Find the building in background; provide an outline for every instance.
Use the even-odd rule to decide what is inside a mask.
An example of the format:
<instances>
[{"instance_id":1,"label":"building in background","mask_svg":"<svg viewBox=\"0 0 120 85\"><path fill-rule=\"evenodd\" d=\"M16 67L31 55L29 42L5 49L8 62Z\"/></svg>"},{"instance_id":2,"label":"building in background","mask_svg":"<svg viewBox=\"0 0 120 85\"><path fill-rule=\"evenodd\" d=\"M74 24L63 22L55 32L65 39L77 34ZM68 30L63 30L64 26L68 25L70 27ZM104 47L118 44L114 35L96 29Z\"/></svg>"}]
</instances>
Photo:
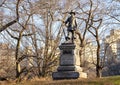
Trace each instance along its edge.
<instances>
[{"instance_id":1,"label":"building in background","mask_svg":"<svg viewBox=\"0 0 120 85\"><path fill-rule=\"evenodd\" d=\"M103 77L104 76L107 76L120 75L120 69L119 71L120 67L120 30L111 30L110 35L106 37L104 43L103 43L104 45L103 49L104 47L104 51L105 57L104 55L105 59L105 65L104 63L105 66L102 72Z\"/></svg>"},{"instance_id":2,"label":"building in background","mask_svg":"<svg viewBox=\"0 0 120 85\"><path fill-rule=\"evenodd\" d=\"M120 59L120 30L111 30L110 35L105 38L105 43L104 43L107 48L106 51L107 49L106 54L108 61L112 61L110 60L115 61Z\"/></svg>"},{"instance_id":3,"label":"building in background","mask_svg":"<svg viewBox=\"0 0 120 85\"><path fill-rule=\"evenodd\" d=\"M104 58L106 63L110 62L109 63L120 61L120 30L111 30L110 33L110 35L106 37L102 40L100 51L100 55L101 63L103 63L104 62ZM90 43L86 45L83 53L81 54L83 54L82 57L83 62L86 61L93 64L93 62L96 63L96 59L97 55L96 54L97 46L95 44L91 43Z\"/></svg>"}]
</instances>

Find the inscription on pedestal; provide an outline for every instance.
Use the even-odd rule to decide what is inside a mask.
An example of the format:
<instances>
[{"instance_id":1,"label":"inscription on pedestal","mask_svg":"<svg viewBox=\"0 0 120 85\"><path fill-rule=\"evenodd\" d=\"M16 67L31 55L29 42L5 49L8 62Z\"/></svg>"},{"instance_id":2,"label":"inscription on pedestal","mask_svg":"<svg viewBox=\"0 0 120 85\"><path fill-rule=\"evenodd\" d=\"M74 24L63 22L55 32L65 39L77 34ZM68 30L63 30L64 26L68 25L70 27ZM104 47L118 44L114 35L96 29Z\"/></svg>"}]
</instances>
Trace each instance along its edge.
<instances>
[{"instance_id":1,"label":"inscription on pedestal","mask_svg":"<svg viewBox=\"0 0 120 85\"><path fill-rule=\"evenodd\" d=\"M63 54L72 54L72 50L63 50Z\"/></svg>"}]
</instances>

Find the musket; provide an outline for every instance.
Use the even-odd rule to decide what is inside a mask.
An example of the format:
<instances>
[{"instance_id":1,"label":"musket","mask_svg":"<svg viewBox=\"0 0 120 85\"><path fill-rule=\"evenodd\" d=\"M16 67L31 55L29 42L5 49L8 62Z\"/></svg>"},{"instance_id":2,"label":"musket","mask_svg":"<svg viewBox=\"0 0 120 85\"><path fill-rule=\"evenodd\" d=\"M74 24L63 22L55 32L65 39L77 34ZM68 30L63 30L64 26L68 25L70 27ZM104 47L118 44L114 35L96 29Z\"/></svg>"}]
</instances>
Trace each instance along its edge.
<instances>
[{"instance_id":1,"label":"musket","mask_svg":"<svg viewBox=\"0 0 120 85\"><path fill-rule=\"evenodd\" d=\"M67 41L67 37L64 29L63 27L63 31L66 42ZM58 19L58 21L62 21L62 23L66 23L62 20Z\"/></svg>"},{"instance_id":2,"label":"musket","mask_svg":"<svg viewBox=\"0 0 120 85\"><path fill-rule=\"evenodd\" d=\"M67 36L66 36L64 28L63 27L63 31L65 38L66 42L67 40Z\"/></svg>"}]
</instances>

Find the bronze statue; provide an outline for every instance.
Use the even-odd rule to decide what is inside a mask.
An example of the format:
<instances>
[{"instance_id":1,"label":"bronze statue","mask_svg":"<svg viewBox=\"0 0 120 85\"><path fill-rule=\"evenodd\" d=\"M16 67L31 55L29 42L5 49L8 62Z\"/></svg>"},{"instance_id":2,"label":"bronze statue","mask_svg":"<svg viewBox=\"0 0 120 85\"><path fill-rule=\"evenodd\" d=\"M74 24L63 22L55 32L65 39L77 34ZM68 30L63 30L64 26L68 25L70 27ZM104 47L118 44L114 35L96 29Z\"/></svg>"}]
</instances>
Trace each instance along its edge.
<instances>
[{"instance_id":1,"label":"bronze statue","mask_svg":"<svg viewBox=\"0 0 120 85\"><path fill-rule=\"evenodd\" d=\"M74 35L75 29L76 31L77 25L75 16L75 12L72 11L68 14L70 14L70 18L69 16L65 22L66 27L67 25L67 30L68 34L67 35L66 40L70 40L71 39L72 40L72 44L75 38ZM69 36L71 32L72 35L71 38Z\"/></svg>"}]
</instances>

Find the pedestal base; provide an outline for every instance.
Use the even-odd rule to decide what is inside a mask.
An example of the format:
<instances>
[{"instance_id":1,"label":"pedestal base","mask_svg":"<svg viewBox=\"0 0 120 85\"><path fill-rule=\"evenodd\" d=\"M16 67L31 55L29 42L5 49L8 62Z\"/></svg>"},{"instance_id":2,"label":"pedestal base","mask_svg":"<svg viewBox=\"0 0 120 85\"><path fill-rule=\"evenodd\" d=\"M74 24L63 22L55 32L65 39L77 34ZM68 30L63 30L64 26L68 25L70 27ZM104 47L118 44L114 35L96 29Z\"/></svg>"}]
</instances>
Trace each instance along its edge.
<instances>
[{"instance_id":1,"label":"pedestal base","mask_svg":"<svg viewBox=\"0 0 120 85\"><path fill-rule=\"evenodd\" d=\"M71 71L62 71L60 72L54 72L53 71L52 76L54 80L63 79L74 79L83 78L87 78L87 74L83 72L79 72Z\"/></svg>"},{"instance_id":2,"label":"pedestal base","mask_svg":"<svg viewBox=\"0 0 120 85\"><path fill-rule=\"evenodd\" d=\"M60 71L62 72L53 72L52 76L54 80L55 79L75 79L79 78L79 72L69 71L62 71L64 72Z\"/></svg>"}]
</instances>

